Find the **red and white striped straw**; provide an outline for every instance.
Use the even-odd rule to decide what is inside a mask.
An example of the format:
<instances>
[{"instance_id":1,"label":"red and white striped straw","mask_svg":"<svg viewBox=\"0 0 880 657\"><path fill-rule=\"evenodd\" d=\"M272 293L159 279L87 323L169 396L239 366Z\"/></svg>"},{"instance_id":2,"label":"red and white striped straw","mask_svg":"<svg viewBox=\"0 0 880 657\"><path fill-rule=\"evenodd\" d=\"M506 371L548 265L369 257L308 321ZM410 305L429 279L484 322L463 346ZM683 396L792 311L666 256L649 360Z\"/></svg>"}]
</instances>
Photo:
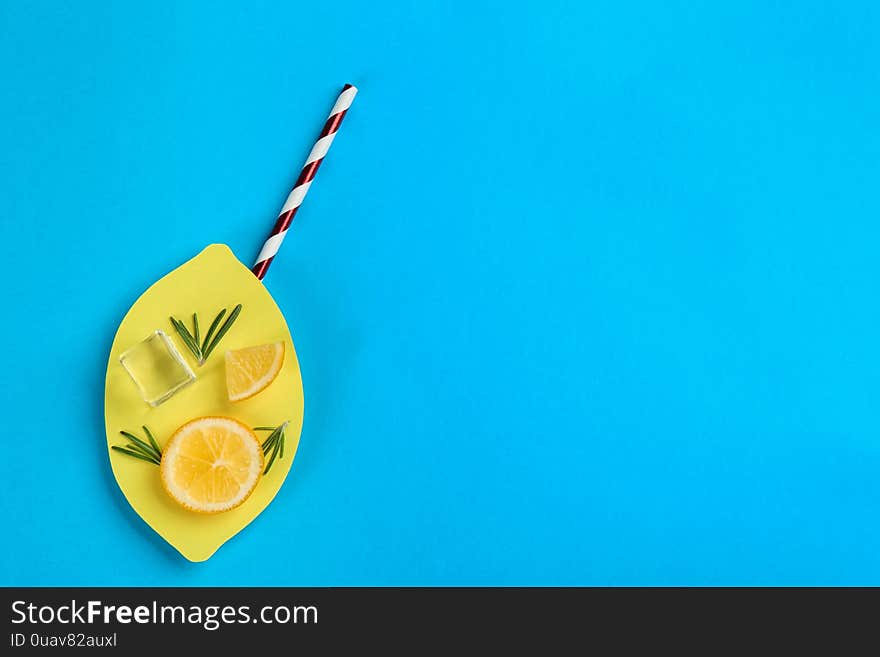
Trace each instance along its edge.
<instances>
[{"instance_id":1,"label":"red and white striped straw","mask_svg":"<svg viewBox=\"0 0 880 657\"><path fill-rule=\"evenodd\" d=\"M350 84L346 84L337 99L324 126L307 159L281 211L269 236L265 242L252 269L258 279L263 279L269 266L280 247L298 209L302 203L317 172L332 143L338 129L357 92L357 88Z\"/></svg>"}]
</instances>

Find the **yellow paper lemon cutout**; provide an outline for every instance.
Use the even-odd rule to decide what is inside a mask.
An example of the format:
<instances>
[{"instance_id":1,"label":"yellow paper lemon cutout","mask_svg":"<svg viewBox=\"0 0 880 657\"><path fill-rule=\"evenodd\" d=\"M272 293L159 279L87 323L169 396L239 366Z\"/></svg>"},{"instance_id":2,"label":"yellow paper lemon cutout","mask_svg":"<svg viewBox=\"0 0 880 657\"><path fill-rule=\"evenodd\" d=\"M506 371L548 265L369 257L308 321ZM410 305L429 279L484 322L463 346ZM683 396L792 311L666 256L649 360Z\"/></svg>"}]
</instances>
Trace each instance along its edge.
<instances>
[{"instance_id":1,"label":"yellow paper lemon cutout","mask_svg":"<svg viewBox=\"0 0 880 657\"><path fill-rule=\"evenodd\" d=\"M276 495L290 470L299 441L303 415L303 398L301 377L292 339L284 317L264 285L224 245L214 244L152 285L132 306L120 324L110 351L105 388L105 422L109 457L114 476L128 502L143 520L190 561L203 561L260 514ZM287 421L284 459L276 459L268 475L264 475L243 505L226 512L210 515L193 513L176 504L163 489L158 467L109 449L113 445L125 445L120 429L142 436L141 425L147 425L162 448L178 427L200 416L223 416L235 418L250 427L275 426ZM119 360L121 354L159 328L167 334L198 378L156 407L149 406ZM224 368L224 351L280 341L286 346L282 369L270 386L249 400L228 402ZM203 335L215 315L223 308L231 309L241 302L241 314L201 368L170 325L169 314L183 321L191 328L192 313L198 313Z\"/></svg>"}]
</instances>

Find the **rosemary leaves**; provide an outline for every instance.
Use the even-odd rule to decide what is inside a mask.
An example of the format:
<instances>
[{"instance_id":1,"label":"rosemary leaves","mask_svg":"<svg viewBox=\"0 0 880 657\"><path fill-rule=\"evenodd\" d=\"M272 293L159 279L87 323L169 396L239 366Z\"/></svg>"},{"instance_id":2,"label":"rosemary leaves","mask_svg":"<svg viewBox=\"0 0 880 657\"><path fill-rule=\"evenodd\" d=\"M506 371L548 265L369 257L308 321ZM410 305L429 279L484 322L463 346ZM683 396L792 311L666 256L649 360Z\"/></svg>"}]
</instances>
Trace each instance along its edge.
<instances>
[{"instance_id":1,"label":"rosemary leaves","mask_svg":"<svg viewBox=\"0 0 880 657\"><path fill-rule=\"evenodd\" d=\"M160 465L162 454L161 449L150 431L145 424L142 428L148 440L146 441L127 431L120 431L120 434L127 438L131 442L123 447L114 445L110 447L114 450L141 460L149 462L155 465Z\"/></svg>"},{"instance_id":2,"label":"rosemary leaves","mask_svg":"<svg viewBox=\"0 0 880 657\"><path fill-rule=\"evenodd\" d=\"M269 436L263 441L262 446L264 458L271 452L271 456L268 457L268 461L263 473L264 475L268 473L275 461L277 457L283 459L284 454L285 436L285 429L289 422L285 422L277 427L254 427L254 431L270 431Z\"/></svg>"},{"instance_id":3,"label":"rosemary leaves","mask_svg":"<svg viewBox=\"0 0 880 657\"><path fill-rule=\"evenodd\" d=\"M214 319L205 335L203 340L200 339L200 327L197 313L193 313L192 317L193 331L189 330L183 322L172 316L169 317L171 323L183 342L197 360L199 366L203 365L223 337L229 330L241 311L243 305L237 304L221 326L228 309L222 309Z\"/></svg>"}]
</instances>

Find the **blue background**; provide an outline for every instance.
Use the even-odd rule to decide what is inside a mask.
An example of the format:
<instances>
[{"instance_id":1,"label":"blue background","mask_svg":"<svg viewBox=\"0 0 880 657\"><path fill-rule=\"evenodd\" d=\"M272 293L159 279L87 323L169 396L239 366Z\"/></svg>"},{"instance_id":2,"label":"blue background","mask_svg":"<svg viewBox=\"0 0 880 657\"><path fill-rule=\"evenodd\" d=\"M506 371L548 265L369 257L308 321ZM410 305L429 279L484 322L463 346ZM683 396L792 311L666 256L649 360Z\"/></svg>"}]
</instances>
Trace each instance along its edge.
<instances>
[{"instance_id":1,"label":"blue background","mask_svg":"<svg viewBox=\"0 0 880 657\"><path fill-rule=\"evenodd\" d=\"M880 584L880 379L878 222L880 10L874 2L580 2L576 0L338 2L206 3L4 2L0 5L0 264L3 281L0 583L32 585L873 584ZM106 358L116 325L143 288L211 242L226 242L248 264L257 253L342 83L362 89L265 283L289 318L307 393L304 432L292 475L267 511L205 564L186 563L131 512L112 479L104 445L102 400Z\"/></svg>"}]
</instances>

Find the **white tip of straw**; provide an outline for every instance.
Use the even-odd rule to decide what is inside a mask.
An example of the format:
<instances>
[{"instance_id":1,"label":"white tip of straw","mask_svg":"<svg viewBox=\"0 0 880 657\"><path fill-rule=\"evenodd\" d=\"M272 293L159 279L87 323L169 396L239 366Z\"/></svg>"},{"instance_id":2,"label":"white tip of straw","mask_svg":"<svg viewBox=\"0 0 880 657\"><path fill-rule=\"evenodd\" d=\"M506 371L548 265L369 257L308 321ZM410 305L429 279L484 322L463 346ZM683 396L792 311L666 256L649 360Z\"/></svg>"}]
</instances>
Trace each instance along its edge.
<instances>
[{"instance_id":1,"label":"white tip of straw","mask_svg":"<svg viewBox=\"0 0 880 657\"><path fill-rule=\"evenodd\" d=\"M331 116L335 114L348 109L358 91L356 87L347 85L347 86L340 94L330 113Z\"/></svg>"}]
</instances>

